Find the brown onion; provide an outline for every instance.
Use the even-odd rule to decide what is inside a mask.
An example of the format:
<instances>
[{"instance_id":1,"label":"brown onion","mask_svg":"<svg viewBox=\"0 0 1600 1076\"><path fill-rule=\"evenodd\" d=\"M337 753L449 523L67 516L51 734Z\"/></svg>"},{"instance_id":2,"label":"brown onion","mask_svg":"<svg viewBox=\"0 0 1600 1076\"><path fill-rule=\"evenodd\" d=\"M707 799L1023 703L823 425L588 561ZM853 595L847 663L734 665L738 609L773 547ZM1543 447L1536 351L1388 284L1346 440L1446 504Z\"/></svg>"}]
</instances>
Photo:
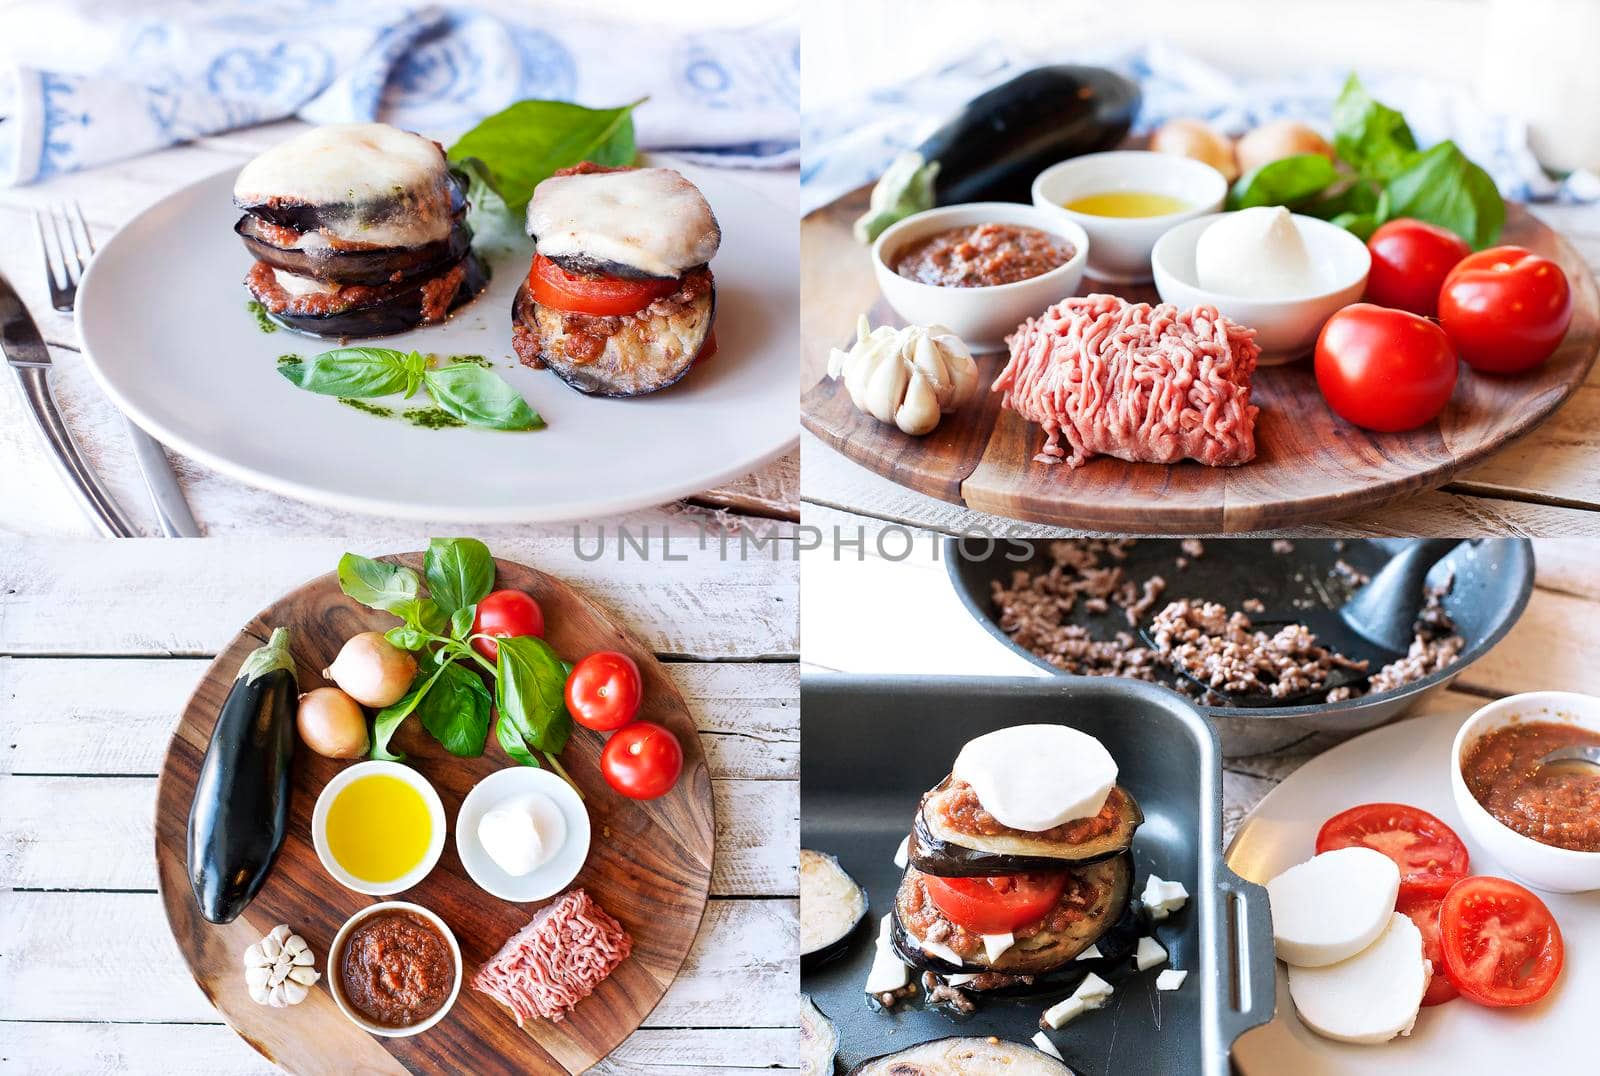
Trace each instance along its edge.
<instances>
[{"instance_id":1,"label":"brown onion","mask_svg":"<svg viewBox=\"0 0 1600 1076\"><path fill-rule=\"evenodd\" d=\"M376 708L389 706L403 697L415 678L418 668L416 660L411 654L392 645L381 632L364 632L349 638L333 662L323 673L353 699L365 706Z\"/></svg>"},{"instance_id":2,"label":"brown onion","mask_svg":"<svg viewBox=\"0 0 1600 1076\"><path fill-rule=\"evenodd\" d=\"M1202 121L1190 118L1169 120L1153 133L1150 144L1152 150L1191 158L1210 165L1231 182L1241 173L1235 160L1233 143L1228 137Z\"/></svg>"},{"instance_id":3,"label":"brown onion","mask_svg":"<svg viewBox=\"0 0 1600 1076\"><path fill-rule=\"evenodd\" d=\"M1301 122L1289 120L1274 120L1260 125L1240 138L1234 147L1238 165L1242 173L1248 173L1263 165L1283 158L1304 154L1318 154L1330 160L1336 160L1334 148L1316 131Z\"/></svg>"},{"instance_id":4,"label":"brown onion","mask_svg":"<svg viewBox=\"0 0 1600 1076\"><path fill-rule=\"evenodd\" d=\"M369 739L366 717L358 703L346 693L335 687L320 687L300 696L297 714L297 727L301 738L310 749L322 756L339 759L360 757L368 751Z\"/></svg>"}]
</instances>

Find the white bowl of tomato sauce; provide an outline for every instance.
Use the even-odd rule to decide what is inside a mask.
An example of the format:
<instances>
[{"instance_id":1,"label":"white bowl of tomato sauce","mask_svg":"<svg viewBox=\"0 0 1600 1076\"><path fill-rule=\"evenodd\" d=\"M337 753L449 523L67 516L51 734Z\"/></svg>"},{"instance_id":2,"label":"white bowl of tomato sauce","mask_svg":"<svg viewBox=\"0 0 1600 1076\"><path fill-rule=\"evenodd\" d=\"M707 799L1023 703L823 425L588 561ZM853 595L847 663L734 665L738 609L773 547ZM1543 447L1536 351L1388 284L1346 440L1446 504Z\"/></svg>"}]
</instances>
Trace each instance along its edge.
<instances>
[{"instance_id":1,"label":"white bowl of tomato sauce","mask_svg":"<svg viewBox=\"0 0 1600 1076\"><path fill-rule=\"evenodd\" d=\"M1451 783L1456 804L1470 834L1511 874L1534 888L1562 894L1600 889L1600 768L1577 763L1540 766L1538 760L1558 747L1600 744L1600 698L1571 692L1547 691L1508 696L1480 708L1458 731L1451 754Z\"/></svg>"}]
</instances>

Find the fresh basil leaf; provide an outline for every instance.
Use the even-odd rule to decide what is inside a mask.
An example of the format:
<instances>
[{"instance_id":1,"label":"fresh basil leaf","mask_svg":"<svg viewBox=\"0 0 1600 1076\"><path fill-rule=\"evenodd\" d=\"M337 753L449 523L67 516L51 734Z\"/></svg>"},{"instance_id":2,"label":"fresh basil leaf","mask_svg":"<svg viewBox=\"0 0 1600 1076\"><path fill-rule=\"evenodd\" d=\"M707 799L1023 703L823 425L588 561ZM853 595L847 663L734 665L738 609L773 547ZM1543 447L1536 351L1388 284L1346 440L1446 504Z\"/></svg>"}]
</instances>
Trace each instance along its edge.
<instances>
[{"instance_id":1,"label":"fresh basil leaf","mask_svg":"<svg viewBox=\"0 0 1600 1076\"><path fill-rule=\"evenodd\" d=\"M1377 215L1372 213L1343 212L1332 218L1331 223L1348 231L1364 241L1368 240L1381 222Z\"/></svg>"},{"instance_id":2,"label":"fresh basil leaf","mask_svg":"<svg viewBox=\"0 0 1600 1076\"><path fill-rule=\"evenodd\" d=\"M340 558L337 573L341 588L344 593L367 607L393 613L418 597L420 589L420 579L414 571L404 566L370 559L351 553L346 553Z\"/></svg>"},{"instance_id":3,"label":"fresh basil leaf","mask_svg":"<svg viewBox=\"0 0 1600 1076\"><path fill-rule=\"evenodd\" d=\"M403 650L414 651L422 649L428 642L429 636L418 628L408 625L402 625L391 629L385 633L385 639L392 645Z\"/></svg>"},{"instance_id":4,"label":"fresh basil leaf","mask_svg":"<svg viewBox=\"0 0 1600 1076\"><path fill-rule=\"evenodd\" d=\"M459 608L451 617L450 629L451 639L464 640L470 635L475 618L476 604Z\"/></svg>"},{"instance_id":5,"label":"fresh basil leaf","mask_svg":"<svg viewBox=\"0 0 1600 1076\"><path fill-rule=\"evenodd\" d=\"M437 405L446 412L472 425L505 430L525 430L541 428L544 423L515 389L495 373L473 363L455 363L436 370L426 371L423 382Z\"/></svg>"},{"instance_id":6,"label":"fresh basil leaf","mask_svg":"<svg viewBox=\"0 0 1600 1076\"><path fill-rule=\"evenodd\" d=\"M278 371L297 387L314 393L344 397L365 398L414 391L425 359L415 353L408 354L390 349L371 347L353 347L325 351L309 359L281 364Z\"/></svg>"},{"instance_id":7,"label":"fresh basil leaf","mask_svg":"<svg viewBox=\"0 0 1600 1076\"><path fill-rule=\"evenodd\" d=\"M1406 168L1418 148L1413 134L1401 113L1372 99L1356 75L1352 73L1333 106L1334 145L1339 157L1364 177L1384 181Z\"/></svg>"},{"instance_id":8,"label":"fresh basil leaf","mask_svg":"<svg viewBox=\"0 0 1600 1076\"><path fill-rule=\"evenodd\" d=\"M482 679L460 664L449 662L441 670L438 679L416 708L417 715L424 727L449 753L462 757L477 757L483 753L489 728L492 699Z\"/></svg>"},{"instance_id":9,"label":"fresh basil leaf","mask_svg":"<svg viewBox=\"0 0 1600 1076\"><path fill-rule=\"evenodd\" d=\"M1298 212L1330 221L1343 214L1377 213L1381 193L1372 183L1364 180L1355 180L1332 188L1299 207Z\"/></svg>"},{"instance_id":10,"label":"fresh basil leaf","mask_svg":"<svg viewBox=\"0 0 1600 1076\"><path fill-rule=\"evenodd\" d=\"M404 620L407 627L419 630L429 636L439 635L448 625L449 619L431 597L420 597L400 603L390 611Z\"/></svg>"},{"instance_id":11,"label":"fresh basil leaf","mask_svg":"<svg viewBox=\"0 0 1600 1076\"><path fill-rule=\"evenodd\" d=\"M500 719L496 724L496 737L508 757L519 764L534 767L540 767L540 763L527 747L513 722L507 719L502 711Z\"/></svg>"},{"instance_id":12,"label":"fresh basil leaf","mask_svg":"<svg viewBox=\"0 0 1600 1076\"><path fill-rule=\"evenodd\" d=\"M459 138L448 150L449 160L459 163L476 157L485 169L495 191L515 215L523 212L535 186L557 170L587 160L606 166L630 165L636 157L632 112L639 102L617 108L591 109L568 102L548 100L524 100L486 118Z\"/></svg>"},{"instance_id":13,"label":"fresh basil leaf","mask_svg":"<svg viewBox=\"0 0 1600 1076\"><path fill-rule=\"evenodd\" d=\"M433 667L435 662L431 654L425 655L418 674L407 693L401 699L378 712L374 718L372 742L368 758L390 761L401 761L406 757L402 754L388 752L388 745L393 735L404 721L427 695L447 666Z\"/></svg>"},{"instance_id":14,"label":"fresh basil leaf","mask_svg":"<svg viewBox=\"0 0 1600 1076\"><path fill-rule=\"evenodd\" d=\"M492 590L495 577L495 565L487 546L479 540L468 538L430 539L424 562L424 576L431 596L442 612L449 616L466 607L474 605Z\"/></svg>"},{"instance_id":15,"label":"fresh basil leaf","mask_svg":"<svg viewBox=\"0 0 1600 1076\"><path fill-rule=\"evenodd\" d=\"M566 673L561 659L544 640L535 635L498 639L497 688L496 699L502 722L509 720L526 744L552 754L559 753L565 746L571 731L571 719L565 707L564 692Z\"/></svg>"},{"instance_id":16,"label":"fresh basil leaf","mask_svg":"<svg viewBox=\"0 0 1600 1076\"><path fill-rule=\"evenodd\" d=\"M1411 217L1446 228L1465 239L1475 249L1483 249L1497 241L1505 220L1505 205L1493 180L1483 169L1469 160L1453 142L1446 140L1423 152L1409 167L1393 176L1386 188L1391 218Z\"/></svg>"},{"instance_id":17,"label":"fresh basil leaf","mask_svg":"<svg viewBox=\"0 0 1600 1076\"><path fill-rule=\"evenodd\" d=\"M1228 208L1235 209L1276 205L1294 207L1320 193L1338 180L1338 173L1332 162L1318 154L1300 154L1270 162L1253 170L1236 181L1229 195Z\"/></svg>"}]
</instances>

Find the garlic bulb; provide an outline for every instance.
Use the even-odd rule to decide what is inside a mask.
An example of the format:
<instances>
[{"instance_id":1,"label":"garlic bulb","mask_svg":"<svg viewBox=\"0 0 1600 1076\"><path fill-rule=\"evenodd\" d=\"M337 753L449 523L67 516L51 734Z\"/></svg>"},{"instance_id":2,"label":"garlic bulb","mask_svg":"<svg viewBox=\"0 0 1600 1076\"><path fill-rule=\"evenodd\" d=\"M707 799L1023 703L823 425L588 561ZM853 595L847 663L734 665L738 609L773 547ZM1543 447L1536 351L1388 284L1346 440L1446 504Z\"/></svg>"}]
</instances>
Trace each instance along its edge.
<instances>
[{"instance_id":1,"label":"garlic bulb","mask_svg":"<svg viewBox=\"0 0 1600 1076\"><path fill-rule=\"evenodd\" d=\"M864 314L859 320L857 340L849 351L831 350L827 373L836 380L842 375L854 406L882 422L895 424L907 434L922 435L933 431L943 413L952 412L972 397L978 386L977 366L963 340L943 326L893 328L885 325L873 330Z\"/></svg>"},{"instance_id":2,"label":"garlic bulb","mask_svg":"<svg viewBox=\"0 0 1600 1076\"><path fill-rule=\"evenodd\" d=\"M242 958L251 998L259 1004L281 1008L297 1004L307 997L310 987L321 978L313 968L314 955L303 937L292 933L286 924L279 924L260 941L249 946Z\"/></svg>"}]
</instances>

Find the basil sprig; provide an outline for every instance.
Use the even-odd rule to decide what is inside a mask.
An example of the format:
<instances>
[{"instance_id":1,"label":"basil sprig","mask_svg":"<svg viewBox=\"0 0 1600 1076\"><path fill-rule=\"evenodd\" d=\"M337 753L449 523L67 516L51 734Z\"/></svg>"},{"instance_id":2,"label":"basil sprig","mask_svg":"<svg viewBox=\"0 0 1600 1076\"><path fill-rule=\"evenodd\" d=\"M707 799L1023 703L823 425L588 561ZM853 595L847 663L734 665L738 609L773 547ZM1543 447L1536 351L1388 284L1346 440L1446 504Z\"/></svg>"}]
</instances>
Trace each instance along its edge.
<instances>
[{"instance_id":1,"label":"basil sprig","mask_svg":"<svg viewBox=\"0 0 1600 1076\"><path fill-rule=\"evenodd\" d=\"M475 758L484 752L495 706L500 710L495 735L508 757L523 765L541 766L540 757L569 782L556 756L566 745L573 725L564 702L565 680L570 668L541 637L497 639L499 659L491 664L472 648L475 605L494 589L495 566L488 548L478 539L431 539L421 575L407 567L347 553L340 560L337 573L343 593L370 608L394 614L403 622L385 633L390 644L419 654L419 671L404 697L375 715L370 758L397 761L405 757L389 748L393 735L415 713L424 729L452 755ZM484 676L493 677L492 690Z\"/></svg>"},{"instance_id":2,"label":"basil sprig","mask_svg":"<svg viewBox=\"0 0 1600 1076\"><path fill-rule=\"evenodd\" d=\"M1295 155L1262 165L1236 180L1227 201L1230 210L1260 205L1284 205L1298 212L1328 220L1365 239L1384 221L1410 216L1451 230L1479 250L1497 241L1505 221L1505 207L1492 178L1448 139L1422 151L1402 114L1372 98L1353 73L1333 106L1334 148L1346 168L1341 170L1318 154Z\"/></svg>"},{"instance_id":3,"label":"basil sprig","mask_svg":"<svg viewBox=\"0 0 1600 1076\"><path fill-rule=\"evenodd\" d=\"M281 363L277 369L289 382L306 391L349 399L363 399L401 394L409 399L421 389L441 410L470 425L501 430L530 430L544 427L543 420L510 384L493 372L473 362L458 362L435 368L433 356L376 347L348 347L322 352L314 357Z\"/></svg>"}]
</instances>

